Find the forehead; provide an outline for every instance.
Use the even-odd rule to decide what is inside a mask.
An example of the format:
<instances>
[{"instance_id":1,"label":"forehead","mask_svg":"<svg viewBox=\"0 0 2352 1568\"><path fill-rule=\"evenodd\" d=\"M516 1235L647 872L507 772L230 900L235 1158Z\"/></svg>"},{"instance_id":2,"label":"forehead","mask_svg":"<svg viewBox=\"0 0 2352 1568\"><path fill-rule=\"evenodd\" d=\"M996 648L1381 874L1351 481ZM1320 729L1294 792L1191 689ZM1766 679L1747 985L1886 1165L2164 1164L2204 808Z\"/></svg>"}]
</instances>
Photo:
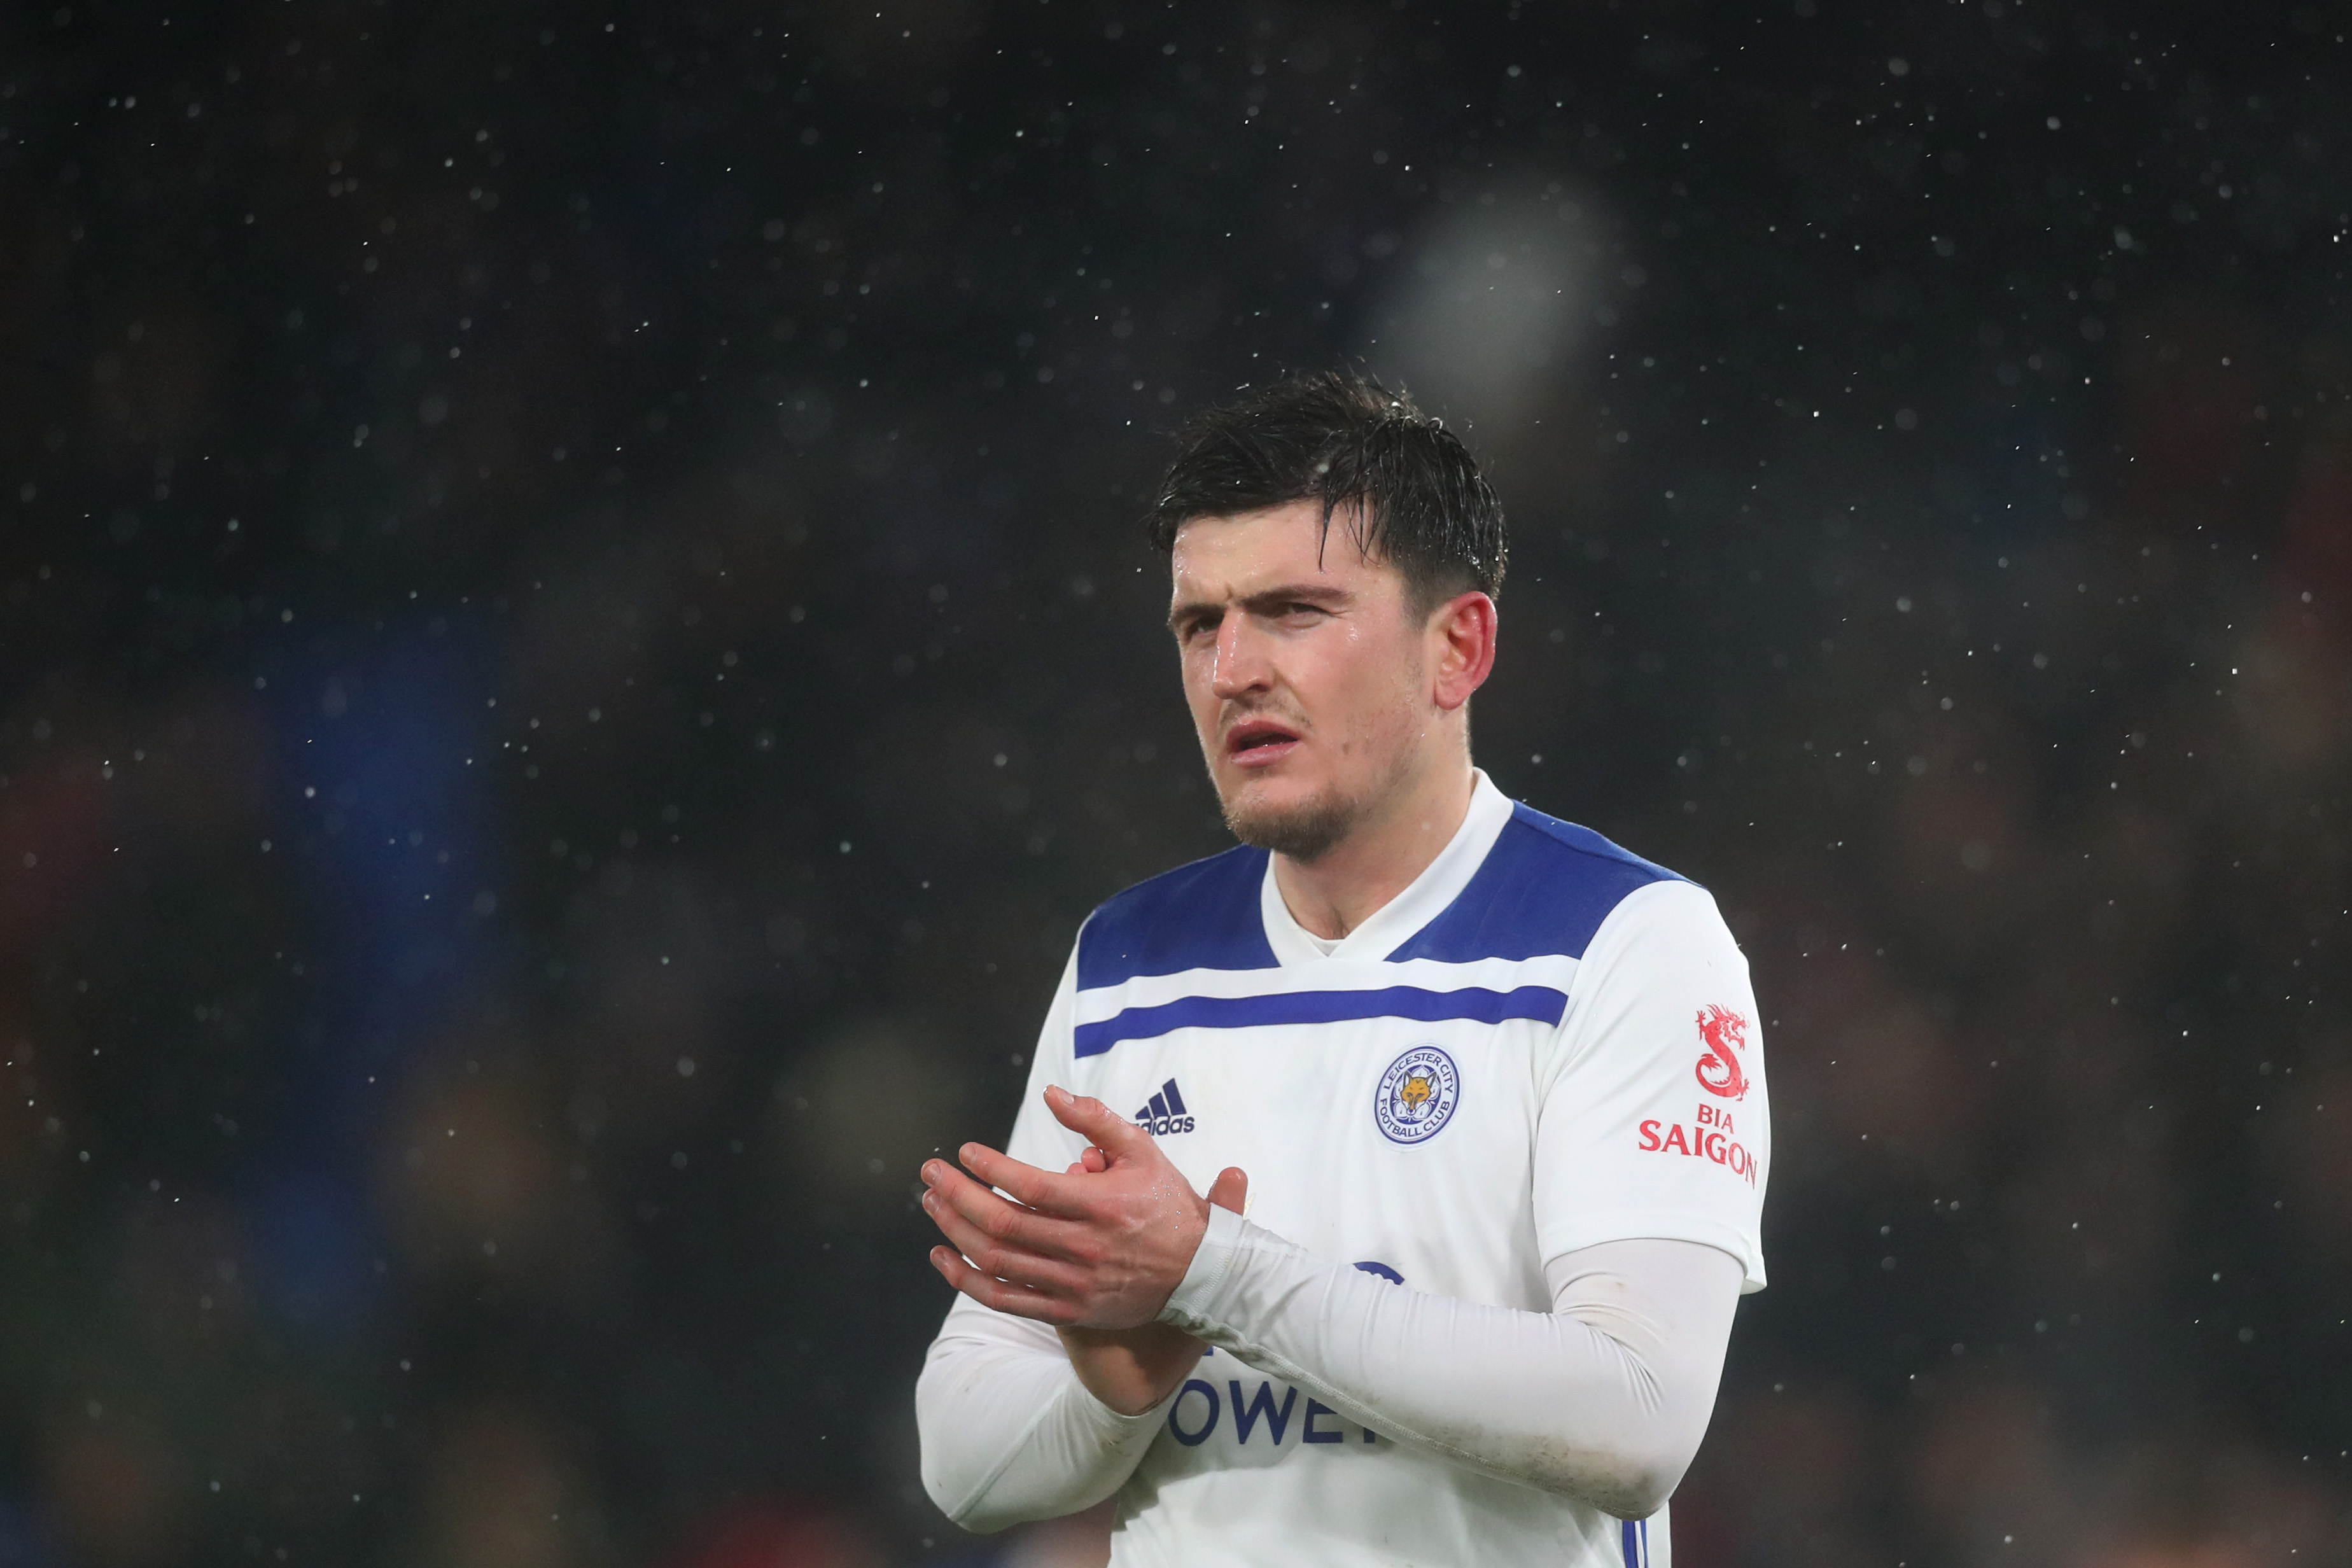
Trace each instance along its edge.
<instances>
[{"instance_id":1,"label":"forehead","mask_svg":"<svg viewBox=\"0 0 2352 1568\"><path fill-rule=\"evenodd\" d=\"M1366 556L1357 545L1346 510L1335 514L1326 535L1320 500L1307 499L1255 511L1191 520L1178 529L1171 559L1177 598L1236 598L1274 586L1308 583L1365 595L1402 581L1386 562Z\"/></svg>"}]
</instances>

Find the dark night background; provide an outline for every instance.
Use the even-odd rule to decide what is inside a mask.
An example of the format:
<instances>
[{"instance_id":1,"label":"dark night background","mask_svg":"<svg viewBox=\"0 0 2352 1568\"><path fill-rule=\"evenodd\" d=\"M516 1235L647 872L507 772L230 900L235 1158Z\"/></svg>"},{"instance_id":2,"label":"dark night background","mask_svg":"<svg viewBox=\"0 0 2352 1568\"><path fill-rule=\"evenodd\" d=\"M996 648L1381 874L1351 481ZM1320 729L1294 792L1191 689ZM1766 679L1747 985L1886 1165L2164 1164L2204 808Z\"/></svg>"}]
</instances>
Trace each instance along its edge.
<instances>
[{"instance_id":1,"label":"dark night background","mask_svg":"<svg viewBox=\"0 0 2352 1568\"><path fill-rule=\"evenodd\" d=\"M1118 887L1223 844L1160 628L1165 578L1134 521L1183 413L1280 370L1359 360L1411 385L1488 461L1516 531L1500 673L1477 705L1480 759L1502 785L1709 884L1754 963L1780 1119L1766 1230L1774 1286L1744 1305L1712 1436L1675 1506L1682 1566L2215 1568L2352 1561L2352 1018L2344 994L2352 731L2352 16L2333 7L2058 5L2042 0L1146 6L1092 0L570 5L39 3L0 11L0 1564L744 1568L1085 1562L1098 1521L983 1542L941 1521L915 1484L911 1380L946 1299L908 1189L932 1146L1004 1130L1042 1009L1079 920Z\"/></svg>"}]
</instances>

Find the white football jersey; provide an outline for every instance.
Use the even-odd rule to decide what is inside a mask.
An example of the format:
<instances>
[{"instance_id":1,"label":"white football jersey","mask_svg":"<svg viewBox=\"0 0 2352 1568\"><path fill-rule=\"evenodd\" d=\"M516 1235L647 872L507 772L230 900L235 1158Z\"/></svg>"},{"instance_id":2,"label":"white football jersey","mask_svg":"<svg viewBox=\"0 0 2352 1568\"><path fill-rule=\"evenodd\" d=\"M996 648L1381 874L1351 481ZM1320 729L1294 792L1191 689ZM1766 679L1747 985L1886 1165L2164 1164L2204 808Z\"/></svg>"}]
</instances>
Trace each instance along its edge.
<instances>
[{"instance_id":1,"label":"white football jersey","mask_svg":"<svg viewBox=\"0 0 2352 1568\"><path fill-rule=\"evenodd\" d=\"M1084 1144L1043 1110L1037 1091L1057 1083L1132 1114L1201 1192L1229 1164L1249 1173L1248 1218L1326 1260L1446 1298L1548 1313L1547 1259L1601 1242L1659 1237L1706 1244L1738 1259L1749 1291L1765 1284L1759 1222L1771 1147L1759 1033L1746 964L1707 892L1590 832L1509 801L1480 773L1465 824L1421 878L1327 953L1288 914L1264 851L1243 847L1160 876L1110 900L1087 921L1048 1017L1009 1152L1060 1172ZM1460 1468L1349 1422L1293 1387L1213 1350L1190 1379L1118 1499L1113 1564L1569 1564L1587 1568L1667 1568L1666 1518L1623 1522L1570 1500Z\"/></svg>"}]
</instances>

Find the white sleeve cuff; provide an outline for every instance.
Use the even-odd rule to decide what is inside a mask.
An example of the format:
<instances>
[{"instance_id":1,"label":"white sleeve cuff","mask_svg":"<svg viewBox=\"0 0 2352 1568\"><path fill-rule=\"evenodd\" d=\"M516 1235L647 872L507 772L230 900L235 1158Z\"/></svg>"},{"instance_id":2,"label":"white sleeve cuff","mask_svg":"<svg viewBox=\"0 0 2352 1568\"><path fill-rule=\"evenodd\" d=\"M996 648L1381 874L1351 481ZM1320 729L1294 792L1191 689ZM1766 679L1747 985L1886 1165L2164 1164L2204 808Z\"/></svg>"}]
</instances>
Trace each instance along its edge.
<instances>
[{"instance_id":1,"label":"white sleeve cuff","mask_svg":"<svg viewBox=\"0 0 2352 1568\"><path fill-rule=\"evenodd\" d=\"M1234 1349L1247 1310L1252 1263L1276 1258L1292 1260L1310 1270L1315 1267L1305 1249L1226 1209L1212 1205L1207 1228L1184 1278L1160 1313L1160 1319L1224 1349Z\"/></svg>"},{"instance_id":2,"label":"white sleeve cuff","mask_svg":"<svg viewBox=\"0 0 2352 1568\"><path fill-rule=\"evenodd\" d=\"M1097 1397L1073 1373L1072 1383L1076 1391L1070 1398L1077 1409L1076 1418L1108 1445L1122 1444L1142 1427L1155 1426L1165 1419L1167 1406L1173 1402L1177 1391L1172 1391L1153 1407L1131 1415L1115 1410Z\"/></svg>"},{"instance_id":3,"label":"white sleeve cuff","mask_svg":"<svg viewBox=\"0 0 2352 1568\"><path fill-rule=\"evenodd\" d=\"M1195 1332L1226 1281L1242 1244L1245 1223L1238 1214L1213 1205L1210 1208L1207 1226L1188 1269L1160 1314L1160 1320Z\"/></svg>"}]
</instances>

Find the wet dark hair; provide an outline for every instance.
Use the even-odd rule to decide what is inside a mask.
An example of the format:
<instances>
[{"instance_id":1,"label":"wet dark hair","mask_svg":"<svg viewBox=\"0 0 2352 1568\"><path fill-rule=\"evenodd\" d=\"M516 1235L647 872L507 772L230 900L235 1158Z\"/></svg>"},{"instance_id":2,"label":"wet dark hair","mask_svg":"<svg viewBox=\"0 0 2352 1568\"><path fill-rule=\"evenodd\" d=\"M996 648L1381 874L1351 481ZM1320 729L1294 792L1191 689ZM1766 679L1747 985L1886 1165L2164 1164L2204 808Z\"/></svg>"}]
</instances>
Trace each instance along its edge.
<instances>
[{"instance_id":1,"label":"wet dark hair","mask_svg":"<svg viewBox=\"0 0 2352 1568\"><path fill-rule=\"evenodd\" d=\"M1237 515L1308 499L1320 500L1326 538L1335 514L1346 508L1348 537L1367 556L1394 564L1405 580L1409 603L1418 615L1470 588L1496 595L1506 571L1507 543L1501 505L1462 442L1405 394L1354 371L1290 375L1192 417L1178 434L1179 448L1145 521L1153 547L1171 553L1180 526L1197 518Z\"/></svg>"}]
</instances>

